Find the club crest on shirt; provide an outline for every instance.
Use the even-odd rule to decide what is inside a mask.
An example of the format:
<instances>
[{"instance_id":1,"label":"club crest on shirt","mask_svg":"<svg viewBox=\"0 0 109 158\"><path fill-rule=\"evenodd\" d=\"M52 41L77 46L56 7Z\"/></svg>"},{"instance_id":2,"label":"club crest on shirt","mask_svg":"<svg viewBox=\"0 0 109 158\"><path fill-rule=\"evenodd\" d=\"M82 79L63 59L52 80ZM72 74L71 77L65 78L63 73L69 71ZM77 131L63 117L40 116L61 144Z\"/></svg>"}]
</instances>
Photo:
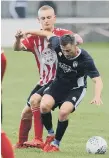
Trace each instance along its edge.
<instances>
[{"instance_id":1,"label":"club crest on shirt","mask_svg":"<svg viewBox=\"0 0 109 158\"><path fill-rule=\"evenodd\" d=\"M73 67L76 68L78 66L78 62L76 61L73 62Z\"/></svg>"},{"instance_id":2,"label":"club crest on shirt","mask_svg":"<svg viewBox=\"0 0 109 158\"><path fill-rule=\"evenodd\" d=\"M44 63L48 65L53 65L55 62L56 64L57 58L56 52L48 48L46 48L42 51L41 56L42 54L42 59L43 63Z\"/></svg>"},{"instance_id":3,"label":"club crest on shirt","mask_svg":"<svg viewBox=\"0 0 109 158\"><path fill-rule=\"evenodd\" d=\"M60 52L57 54L61 57L62 56L62 52Z\"/></svg>"}]
</instances>

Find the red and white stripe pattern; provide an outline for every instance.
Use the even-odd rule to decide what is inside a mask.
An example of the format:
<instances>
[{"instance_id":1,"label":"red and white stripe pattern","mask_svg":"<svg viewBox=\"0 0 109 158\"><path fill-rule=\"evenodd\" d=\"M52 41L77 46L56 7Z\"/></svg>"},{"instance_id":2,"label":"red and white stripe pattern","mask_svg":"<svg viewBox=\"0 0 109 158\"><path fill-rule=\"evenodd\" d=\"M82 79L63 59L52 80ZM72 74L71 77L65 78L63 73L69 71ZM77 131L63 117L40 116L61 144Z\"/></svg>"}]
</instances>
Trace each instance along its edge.
<instances>
[{"instance_id":1,"label":"red and white stripe pattern","mask_svg":"<svg viewBox=\"0 0 109 158\"><path fill-rule=\"evenodd\" d=\"M39 70L40 78L40 85L42 86L46 84L52 80L54 80L55 76L56 76L57 62L57 58L56 53L51 50L47 48L47 39L43 37L35 36L31 36L31 37L22 41L22 43L24 46L26 48L31 51L32 51L35 56L37 64ZM72 34L72 32L68 30L57 28L56 27L53 31L54 34L58 36L61 36L65 34Z\"/></svg>"},{"instance_id":2,"label":"red and white stripe pattern","mask_svg":"<svg viewBox=\"0 0 109 158\"><path fill-rule=\"evenodd\" d=\"M40 84L41 86L46 84L52 80L54 80L54 79L56 75L57 59L56 53L51 51L51 50L47 48L47 42L46 38L42 38L38 37L38 45L34 39L34 51L38 66L40 75Z\"/></svg>"}]
</instances>

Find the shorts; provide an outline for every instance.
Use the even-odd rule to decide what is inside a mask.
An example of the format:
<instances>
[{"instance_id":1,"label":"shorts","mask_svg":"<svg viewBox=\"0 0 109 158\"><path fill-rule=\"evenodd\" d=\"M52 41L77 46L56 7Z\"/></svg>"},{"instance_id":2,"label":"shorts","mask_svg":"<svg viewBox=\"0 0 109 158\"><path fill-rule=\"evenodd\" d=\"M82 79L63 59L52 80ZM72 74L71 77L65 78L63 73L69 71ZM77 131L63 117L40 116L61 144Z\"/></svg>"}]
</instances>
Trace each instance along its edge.
<instances>
[{"instance_id":1,"label":"shorts","mask_svg":"<svg viewBox=\"0 0 109 158\"><path fill-rule=\"evenodd\" d=\"M53 81L51 81L39 89L36 93L42 96L44 95L44 94L45 89L47 89Z\"/></svg>"},{"instance_id":2,"label":"shorts","mask_svg":"<svg viewBox=\"0 0 109 158\"><path fill-rule=\"evenodd\" d=\"M43 86L37 84L33 90L31 92L27 100L27 104L30 108L30 102L29 102L32 95L36 93L39 89L41 89Z\"/></svg>"},{"instance_id":3,"label":"shorts","mask_svg":"<svg viewBox=\"0 0 109 158\"><path fill-rule=\"evenodd\" d=\"M42 96L43 96L43 93L46 88L50 85L52 81L50 81L50 82L43 86L39 85L36 85L36 86L32 91L29 96L27 100L27 104L30 108L30 99L32 95L36 93Z\"/></svg>"},{"instance_id":4,"label":"shorts","mask_svg":"<svg viewBox=\"0 0 109 158\"><path fill-rule=\"evenodd\" d=\"M78 105L82 100L85 95L86 92L86 88L82 87L75 88L71 88L68 84L68 86L64 84L60 81L57 79L55 79L48 88L45 89L44 94L48 94L52 96L54 98L55 102L55 104L53 108L54 110L57 107L61 108L60 107L64 102L68 101L72 103L74 105L75 109L76 109Z\"/></svg>"}]
</instances>

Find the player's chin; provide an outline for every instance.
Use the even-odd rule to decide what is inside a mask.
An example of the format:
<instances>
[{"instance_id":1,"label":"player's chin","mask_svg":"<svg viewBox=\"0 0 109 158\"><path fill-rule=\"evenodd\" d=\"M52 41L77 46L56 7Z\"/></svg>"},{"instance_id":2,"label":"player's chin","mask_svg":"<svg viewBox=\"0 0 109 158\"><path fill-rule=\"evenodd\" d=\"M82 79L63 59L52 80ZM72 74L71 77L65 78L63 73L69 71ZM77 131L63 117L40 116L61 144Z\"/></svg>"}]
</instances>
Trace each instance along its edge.
<instances>
[{"instance_id":1,"label":"player's chin","mask_svg":"<svg viewBox=\"0 0 109 158\"><path fill-rule=\"evenodd\" d=\"M43 28L46 30L50 30L51 29L51 25L48 25Z\"/></svg>"}]
</instances>

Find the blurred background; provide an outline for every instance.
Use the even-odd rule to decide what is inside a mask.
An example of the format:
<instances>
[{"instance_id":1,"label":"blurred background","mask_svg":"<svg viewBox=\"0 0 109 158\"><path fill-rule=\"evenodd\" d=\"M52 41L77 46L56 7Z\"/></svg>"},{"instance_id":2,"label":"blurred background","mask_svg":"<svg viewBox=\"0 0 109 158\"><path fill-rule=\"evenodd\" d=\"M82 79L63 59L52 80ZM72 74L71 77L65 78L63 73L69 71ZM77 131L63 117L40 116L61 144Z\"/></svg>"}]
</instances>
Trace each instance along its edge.
<instances>
[{"instance_id":1,"label":"blurred background","mask_svg":"<svg viewBox=\"0 0 109 158\"><path fill-rule=\"evenodd\" d=\"M1 3L2 33L2 46L11 46L12 44L13 38L17 29L37 29L39 26L37 19L37 12L39 8L43 5L49 5L53 7L56 13L57 19L56 26L72 30L73 32L77 32L78 33L83 37L85 43L86 42L109 42L109 1L38 1L16 0L12 1L2 1ZM7 34L8 34L9 39L6 40Z\"/></svg>"}]
</instances>

